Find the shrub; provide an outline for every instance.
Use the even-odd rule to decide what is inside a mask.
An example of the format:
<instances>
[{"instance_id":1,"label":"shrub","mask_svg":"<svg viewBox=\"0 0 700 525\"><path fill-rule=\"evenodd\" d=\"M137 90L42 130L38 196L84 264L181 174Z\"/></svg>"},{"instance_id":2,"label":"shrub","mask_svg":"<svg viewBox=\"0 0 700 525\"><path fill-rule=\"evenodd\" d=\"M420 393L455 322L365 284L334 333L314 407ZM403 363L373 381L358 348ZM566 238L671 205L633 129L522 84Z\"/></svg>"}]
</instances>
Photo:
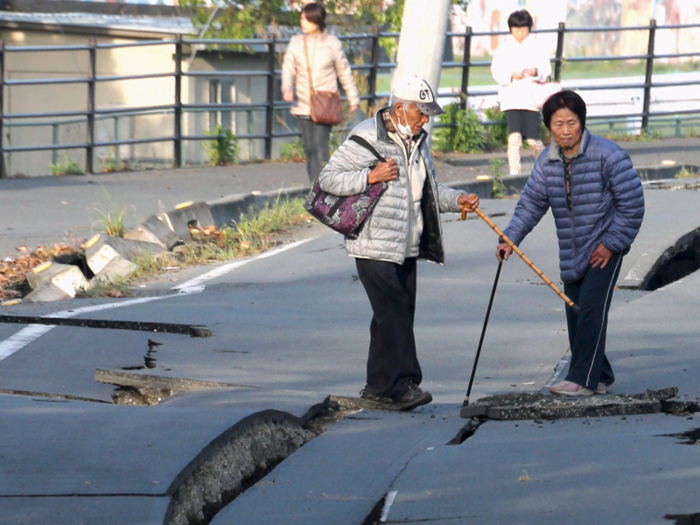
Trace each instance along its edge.
<instances>
[{"instance_id":1,"label":"shrub","mask_svg":"<svg viewBox=\"0 0 700 525\"><path fill-rule=\"evenodd\" d=\"M439 123L451 125L450 126L436 129L434 135L435 147L440 151L457 151L467 153L471 153L482 151L486 140L486 134L485 129L478 116L470 109L462 110L458 103L448 104L444 109L446 112L439 117Z\"/></svg>"},{"instance_id":2,"label":"shrub","mask_svg":"<svg viewBox=\"0 0 700 525\"><path fill-rule=\"evenodd\" d=\"M237 138L230 129L223 129L221 125L217 125L214 131L204 132L208 135L212 136L213 138L204 142L204 147L208 157L210 165L215 166L223 166L236 164L238 160L239 147Z\"/></svg>"},{"instance_id":3,"label":"shrub","mask_svg":"<svg viewBox=\"0 0 700 525\"><path fill-rule=\"evenodd\" d=\"M49 164L49 168L52 174L56 176L69 175L84 175L85 173L82 167L76 162L70 159L64 151L64 163Z\"/></svg>"},{"instance_id":4,"label":"shrub","mask_svg":"<svg viewBox=\"0 0 700 525\"><path fill-rule=\"evenodd\" d=\"M501 111L499 106L495 106L485 110L485 118L490 121L496 121L500 124L489 125L487 129L487 142L489 146L494 147L507 145L508 139L508 127L505 113Z\"/></svg>"}]
</instances>

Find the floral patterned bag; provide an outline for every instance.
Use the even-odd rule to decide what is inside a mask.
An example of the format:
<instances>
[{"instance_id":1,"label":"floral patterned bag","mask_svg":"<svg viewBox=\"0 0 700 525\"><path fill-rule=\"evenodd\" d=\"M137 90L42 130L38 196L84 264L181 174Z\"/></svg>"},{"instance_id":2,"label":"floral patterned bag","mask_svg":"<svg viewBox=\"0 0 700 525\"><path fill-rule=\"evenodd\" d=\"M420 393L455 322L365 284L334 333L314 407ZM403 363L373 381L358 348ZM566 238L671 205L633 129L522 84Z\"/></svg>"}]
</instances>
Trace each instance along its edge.
<instances>
[{"instance_id":1,"label":"floral patterned bag","mask_svg":"<svg viewBox=\"0 0 700 525\"><path fill-rule=\"evenodd\" d=\"M348 196L338 196L322 191L318 179L314 184L304 204L304 208L313 216L327 226L350 238L356 238L366 218L371 214L379 199L388 186L385 182L372 183L364 193ZM349 139L363 146L375 155L380 162L386 162L385 158L378 153L367 141L357 136L351 136Z\"/></svg>"}]
</instances>

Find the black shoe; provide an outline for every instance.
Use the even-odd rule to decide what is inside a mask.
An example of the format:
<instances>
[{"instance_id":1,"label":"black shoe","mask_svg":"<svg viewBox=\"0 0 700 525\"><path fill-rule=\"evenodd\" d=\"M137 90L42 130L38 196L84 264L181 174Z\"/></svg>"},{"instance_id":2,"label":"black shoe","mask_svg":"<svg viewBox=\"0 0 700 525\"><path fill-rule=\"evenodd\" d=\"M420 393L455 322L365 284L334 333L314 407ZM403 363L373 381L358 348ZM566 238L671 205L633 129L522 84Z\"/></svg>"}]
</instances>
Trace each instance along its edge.
<instances>
[{"instance_id":1,"label":"black shoe","mask_svg":"<svg viewBox=\"0 0 700 525\"><path fill-rule=\"evenodd\" d=\"M367 391L367 388L365 388L360 391L360 397L365 400L375 403L390 405L392 404L392 399L389 397L377 395L372 394Z\"/></svg>"},{"instance_id":2,"label":"black shoe","mask_svg":"<svg viewBox=\"0 0 700 525\"><path fill-rule=\"evenodd\" d=\"M396 410L411 410L417 407L430 403L432 400L432 396L429 392L421 390L417 384L409 383L405 391L397 396L394 396L392 406Z\"/></svg>"}]
</instances>

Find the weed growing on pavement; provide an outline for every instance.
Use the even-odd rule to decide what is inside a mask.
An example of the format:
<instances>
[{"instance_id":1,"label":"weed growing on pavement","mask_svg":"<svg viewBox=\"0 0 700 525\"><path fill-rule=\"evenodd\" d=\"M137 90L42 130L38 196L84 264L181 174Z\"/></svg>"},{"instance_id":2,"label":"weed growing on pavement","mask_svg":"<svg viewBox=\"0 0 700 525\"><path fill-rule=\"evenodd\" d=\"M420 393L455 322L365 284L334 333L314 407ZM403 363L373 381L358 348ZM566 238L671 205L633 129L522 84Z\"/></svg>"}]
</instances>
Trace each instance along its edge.
<instances>
[{"instance_id":1,"label":"weed growing on pavement","mask_svg":"<svg viewBox=\"0 0 700 525\"><path fill-rule=\"evenodd\" d=\"M103 279L96 278L90 283L89 287L80 289L76 292L76 298L94 298L101 297L120 298L132 295L129 283L126 279L118 279L113 282Z\"/></svg>"},{"instance_id":2,"label":"weed growing on pavement","mask_svg":"<svg viewBox=\"0 0 700 525\"><path fill-rule=\"evenodd\" d=\"M223 129L221 125L217 125L214 131L204 132L212 138L204 142L203 144L209 160L209 164L213 166L224 166L238 164L239 148L238 139L230 129Z\"/></svg>"},{"instance_id":3,"label":"weed growing on pavement","mask_svg":"<svg viewBox=\"0 0 700 525\"><path fill-rule=\"evenodd\" d=\"M295 141L282 144L280 148L280 160L287 162L294 162L299 163L305 161L304 144L301 138L297 138Z\"/></svg>"},{"instance_id":4,"label":"weed growing on pavement","mask_svg":"<svg viewBox=\"0 0 700 525\"><path fill-rule=\"evenodd\" d=\"M104 191L109 210L105 212L98 208L92 208L98 215L97 224L96 229L113 237L124 237L126 230L125 223L128 211L131 209L135 212L134 206L124 206L120 207L115 204L108 192Z\"/></svg>"},{"instance_id":5,"label":"weed growing on pavement","mask_svg":"<svg viewBox=\"0 0 700 525\"><path fill-rule=\"evenodd\" d=\"M306 223L311 218L303 207L303 200L296 199L277 198L272 204L267 206L258 213L251 210L247 214L243 214L238 222L227 228L223 229L218 240L203 244L190 244L178 250L185 265L204 264L215 261L224 261L246 256L254 255L266 250L275 245L274 235L287 231L289 227Z\"/></svg>"},{"instance_id":6,"label":"weed growing on pavement","mask_svg":"<svg viewBox=\"0 0 700 525\"><path fill-rule=\"evenodd\" d=\"M700 176L700 173L690 170L685 166L684 165L680 172L678 172L675 176L676 179L689 178L696 178Z\"/></svg>"},{"instance_id":7,"label":"weed growing on pavement","mask_svg":"<svg viewBox=\"0 0 700 525\"><path fill-rule=\"evenodd\" d=\"M128 282L142 279L160 274L169 264L169 257L155 255L145 251L140 253L130 261L138 267L124 280Z\"/></svg>"},{"instance_id":8,"label":"weed growing on pavement","mask_svg":"<svg viewBox=\"0 0 700 525\"><path fill-rule=\"evenodd\" d=\"M643 130L639 133L619 132L613 131L605 135L605 137L616 142L654 142L662 139L663 135L657 130Z\"/></svg>"},{"instance_id":9,"label":"weed growing on pavement","mask_svg":"<svg viewBox=\"0 0 700 525\"><path fill-rule=\"evenodd\" d=\"M492 192L491 196L495 199L500 199L506 196L507 189L502 179L505 162L503 159L490 159L490 168L493 177Z\"/></svg>"},{"instance_id":10,"label":"weed growing on pavement","mask_svg":"<svg viewBox=\"0 0 700 525\"><path fill-rule=\"evenodd\" d=\"M56 176L71 175L84 175L85 173L82 167L76 162L70 159L66 153L63 153L64 159L64 163L49 164L49 168L52 174Z\"/></svg>"}]
</instances>

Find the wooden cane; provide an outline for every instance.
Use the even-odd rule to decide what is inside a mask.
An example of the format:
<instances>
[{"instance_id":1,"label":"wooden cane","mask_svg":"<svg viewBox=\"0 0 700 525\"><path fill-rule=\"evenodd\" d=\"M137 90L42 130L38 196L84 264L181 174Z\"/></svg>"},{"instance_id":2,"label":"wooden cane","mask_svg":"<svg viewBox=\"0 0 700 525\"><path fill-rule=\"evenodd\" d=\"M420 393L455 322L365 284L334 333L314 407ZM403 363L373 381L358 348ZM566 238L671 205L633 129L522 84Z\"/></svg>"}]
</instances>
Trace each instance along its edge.
<instances>
[{"instance_id":1,"label":"wooden cane","mask_svg":"<svg viewBox=\"0 0 700 525\"><path fill-rule=\"evenodd\" d=\"M512 241L477 207L474 211L480 218L484 220L499 237L546 283L576 314L579 311L578 306L560 290L554 284L542 271L538 269ZM462 220L466 220L467 210L462 210Z\"/></svg>"}]
</instances>

